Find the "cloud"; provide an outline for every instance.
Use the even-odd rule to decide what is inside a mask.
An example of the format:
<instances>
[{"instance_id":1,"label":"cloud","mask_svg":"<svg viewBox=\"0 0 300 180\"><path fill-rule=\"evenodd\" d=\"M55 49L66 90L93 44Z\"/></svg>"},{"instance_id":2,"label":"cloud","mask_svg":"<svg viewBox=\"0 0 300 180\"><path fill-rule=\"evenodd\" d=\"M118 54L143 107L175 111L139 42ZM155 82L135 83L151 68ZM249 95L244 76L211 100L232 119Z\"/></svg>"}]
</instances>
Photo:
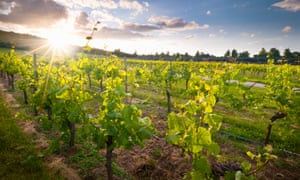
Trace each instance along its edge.
<instances>
[{"instance_id":1,"label":"cloud","mask_svg":"<svg viewBox=\"0 0 300 180\"><path fill-rule=\"evenodd\" d=\"M144 2L142 3L146 6L144 7L149 7L149 5L150 7L149 2Z\"/></svg>"},{"instance_id":2,"label":"cloud","mask_svg":"<svg viewBox=\"0 0 300 180\"><path fill-rule=\"evenodd\" d=\"M122 25L124 21L119 18L114 16L106 10L98 11L100 10L95 10L90 13L91 18L94 19L101 21L101 24L110 23L115 23L119 25Z\"/></svg>"},{"instance_id":3,"label":"cloud","mask_svg":"<svg viewBox=\"0 0 300 180\"><path fill-rule=\"evenodd\" d=\"M129 9L134 10L138 13L136 14L142 13L142 12L147 10L147 8L146 7L150 5L149 4L148 2L144 3L145 7L143 5L144 4L142 4L137 1L124 0L120 0L119 2L119 6L124 9Z\"/></svg>"},{"instance_id":4,"label":"cloud","mask_svg":"<svg viewBox=\"0 0 300 180\"><path fill-rule=\"evenodd\" d=\"M251 33L244 32L240 34L240 35L244 37L248 37L252 38L256 37L256 34L255 33Z\"/></svg>"},{"instance_id":5,"label":"cloud","mask_svg":"<svg viewBox=\"0 0 300 180\"><path fill-rule=\"evenodd\" d=\"M82 27L86 26L89 22L88 18L88 14L85 12L81 12L80 14L75 20L76 25L80 25L78 26Z\"/></svg>"},{"instance_id":6,"label":"cloud","mask_svg":"<svg viewBox=\"0 0 300 180\"><path fill-rule=\"evenodd\" d=\"M7 15L11 13L12 8L14 8L16 4L15 2L9 2L4 1L0 2L0 14Z\"/></svg>"},{"instance_id":7,"label":"cloud","mask_svg":"<svg viewBox=\"0 0 300 180\"><path fill-rule=\"evenodd\" d=\"M194 39L198 36L194 34L189 35L185 36L185 39Z\"/></svg>"},{"instance_id":8,"label":"cloud","mask_svg":"<svg viewBox=\"0 0 300 180\"><path fill-rule=\"evenodd\" d=\"M79 8L86 7L94 9L99 8L114 9L118 8L118 4L115 1L111 0L54 0L58 3L68 7L69 8Z\"/></svg>"},{"instance_id":9,"label":"cloud","mask_svg":"<svg viewBox=\"0 0 300 180\"><path fill-rule=\"evenodd\" d=\"M211 11L209 9L206 13L206 15L211 15Z\"/></svg>"},{"instance_id":10,"label":"cloud","mask_svg":"<svg viewBox=\"0 0 300 180\"><path fill-rule=\"evenodd\" d=\"M101 22L114 23L118 23L116 24L121 25L123 24L123 20L117 17L110 13L110 11L106 9L100 9L102 10L96 9L94 9L90 11L91 19L95 19L101 21ZM118 4L117 3L117 8L133 10L136 12L131 15L136 15L146 10L146 7L150 6L148 2L143 2L143 4L138 3L140 2L134 1L120 0Z\"/></svg>"},{"instance_id":11,"label":"cloud","mask_svg":"<svg viewBox=\"0 0 300 180\"><path fill-rule=\"evenodd\" d=\"M155 30L159 30L161 28L159 27L154 25L148 24L144 24L128 23L124 23L123 25L123 29L131 31L140 32L146 32Z\"/></svg>"},{"instance_id":12,"label":"cloud","mask_svg":"<svg viewBox=\"0 0 300 180\"><path fill-rule=\"evenodd\" d=\"M119 2L117 2L113 0L54 0L57 2L71 9L75 9L90 8L93 10L99 10L101 7L101 10L106 9L115 9L119 8L124 9L133 10L137 13L134 14L138 14L143 12L147 10L147 7L149 7L149 3L147 2L139 3L138 1L134 0L135 1L129 0L119 0Z\"/></svg>"},{"instance_id":13,"label":"cloud","mask_svg":"<svg viewBox=\"0 0 300 180\"><path fill-rule=\"evenodd\" d=\"M106 8L109 9L116 9L117 7L117 3L112 0L102 0L98 1L100 0L96 1L99 2L100 7Z\"/></svg>"},{"instance_id":14,"label":"cloud","mask_svg":"<svg viewBox=\"0 0 300 180\"><path fill-rule=\"evenodd\" d=\"M287 33L291 31L292 29L292 27L290 26L285 26L281 31L285 33Z\"/></svg>"},{"instance_id":15,"label":"cloud","mask_svg":"<svg viewBox=\"0 0 300 180\"><path fill-rule=\"evenodd\" d=\"M242 2L234 4L233 7L234 8L247 8L248 7L250 3L247 1L246 2Z\"/></svg>"},{"instance_id":16,"label":"cloud","mask_svg":"<svg viewBox=\"0 0 300 180\"><path fill-rule=\"evenodd\" d=\"M209 34L209 38L214 38L218 36L215 34L211 34L213 33Z\"/></svg>"},{"instance_id":17,"label":"cloud","mask_svg":"<svg viewBox=\"0 0 300 180\"><path fill-rule=\"evenodd\" d=\"M285 9L285 10L295 12L300 11L300 0L283 0L283 1L272 4L272 6L273 6Z\"/></svg>"},{"instance_id":18,"label":"cloud","mask_svg":"<svg viewBox=\"0 0 300 180\"><path fill-rule=\"evenodd\" d=\"M7 14L0 14L0 21L10 23L28 26L33 27L49 27L59 21L68 17L67 11L65 7L56 3L52 0L2 0L0 8L6 8L10 11L6 10ZM11 6L7 6L8 3Z\"/></svg>"},{"instance_id":19,"label":"cloud","mask_svg":"<svg viewBox=\"0 0 300 180\"><path fill-rule=\"evenodd\" d=\"M153 17L149 18L148 22L154 23L162 28L168 29L181 30L187 30L204 29L208 29L209 27L209 25L205 24L201 26L194 21L187 22L180 18L170 18L166 16L162 16L158 17Z\"/></svg>"},{"instance_id":20,"label":"cloud","mask_svg":"<svg viewBox=\"0 0 300 180\"><path fill-rule=\"evenodd\" d=\"M146 37L146 36L140 33L138 33L126 30L126 29L113 28L107 27L103 27L96 33L95 37L101 39L105 38L112 39L119 39L117 40L124 39L131 39L142 38Z\"/></svg>"}]
</instances>

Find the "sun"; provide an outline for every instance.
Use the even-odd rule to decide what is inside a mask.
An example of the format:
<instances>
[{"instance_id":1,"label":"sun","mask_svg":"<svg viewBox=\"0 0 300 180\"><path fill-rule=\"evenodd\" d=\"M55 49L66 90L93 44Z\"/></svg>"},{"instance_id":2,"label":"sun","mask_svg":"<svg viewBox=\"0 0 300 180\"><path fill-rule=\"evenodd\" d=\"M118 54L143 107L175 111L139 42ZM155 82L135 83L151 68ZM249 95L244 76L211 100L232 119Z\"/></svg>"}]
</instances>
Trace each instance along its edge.
<instances>
[{"instance_id":1,"label":"sun","mask_svg":"<svg viewBox=\"0 0 300 180\"><path fill-rule=\"evenodd\" d=\"M71 33L62 29L50 29L44 33L47 40L47 46L48 48L45 54L51 54L51 57L66 57L72 54L73 52L72 45L72 38Z\"/></svg>"},{"instance_id":2,"label":"sun","mask_svg":"<svg viewBox=\"0 0 300 180\"><path fill-rule=\"evenodd\" d=\"M51 49L57 51L61 51L59 50L63 51L67 49L69 45L69 42L68 35L64 33L53 31L54 32L50 32L47 36L47 40L48 38L49 45Z\"/></svg>"},{"instance_id":3,"label":"sun","mask_svg":"<svg viewBox=\"0 0 300 180\"><path fill-rule=\"evenodd\" d=\"M76 32L74 28L73 22L71 21L65 20L67 21L61 21L47 28L45 27L42 28L37 31L41 37L45 40L43 46L43 52L42 52L44 57L59 58L63 58L68 57L73 55L75 51L75 45L74 40L78 39L77 38Z\"/></svg>"}]
</instances>

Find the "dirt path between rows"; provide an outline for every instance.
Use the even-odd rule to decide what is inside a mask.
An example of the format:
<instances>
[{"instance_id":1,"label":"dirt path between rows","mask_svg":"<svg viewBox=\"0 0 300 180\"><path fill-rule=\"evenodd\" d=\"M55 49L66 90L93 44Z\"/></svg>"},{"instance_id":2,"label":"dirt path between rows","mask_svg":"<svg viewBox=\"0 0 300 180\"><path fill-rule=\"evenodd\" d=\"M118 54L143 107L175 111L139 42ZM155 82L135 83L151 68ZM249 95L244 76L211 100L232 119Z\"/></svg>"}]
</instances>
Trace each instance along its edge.
<instances>
[{"instance_id":1,"label":"dirt path between rows","mask_svg":"<svg viewBox=\"0 0 300 180\"><path fill-rule=\"evenodd\" d=\"M17 118L17 124L26 135L29 136L36 148L37 152L41 152L43 150L48 149L49 145L49 144L45 137L45 134L38 132L36 128L37 124L33 121L29 121L23 120ZM47 155L47 157L44 157L43 161L47 166L48 168L53 169L55 173L59 174L68 180L79 180L81 179L75 170L67 166L64 162L64 160L65 160L63 156L55 155ZM5 84L5 80L1 79L0 82L0 89L2 93L2 96L7 106L10 110L14 116L17 112L18 108L22 107L20 106L22 105L18 104L12 93L10 93L4 84Z\"/></svg>"}]
</instances>

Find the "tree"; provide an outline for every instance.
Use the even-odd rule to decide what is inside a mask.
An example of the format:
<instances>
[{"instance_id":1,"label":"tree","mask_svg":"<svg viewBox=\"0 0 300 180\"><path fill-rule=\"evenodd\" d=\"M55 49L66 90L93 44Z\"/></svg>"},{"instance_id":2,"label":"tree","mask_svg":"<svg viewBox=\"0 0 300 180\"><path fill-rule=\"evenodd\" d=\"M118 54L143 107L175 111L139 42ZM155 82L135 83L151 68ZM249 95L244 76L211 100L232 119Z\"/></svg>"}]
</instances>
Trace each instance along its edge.
<instances>
[{"instance_id":1,"label":"tree","mask_svg":"<svg viewBox=\"0 0 300 180\"><path fill-rule=\"evenodd\" d=\"M194 59L195 61L199 61L200 59L200 55L199 51L197 51L194 57Z\"/></svg>"},{"instance_id":2,"label":"tree","mask_svg":"<svg viewBox=\"0 0 300 180\"><path fill-rule=\"evenodd\" d=\"M242 58L249 58L250 54L248 51L244 51L244 52L239 53L239 57Z\"/></svg>"},{"instance_id":3,"label":"tree","mask_svg":"<svg viewBox=\"0 0 300 180\"><path fill-rule=\"evenodd\" d=\"M289 48L288 48L284 50L284 55L283 55L285 59L293 59L294 57L293 52L292 54Z\"/></svg>"},{"instance_id":4,"label":"tree","mask_svg":"<svg viewBox=\"0 0 300 180\"><path fill-rule=\"evenodd\" d=\"M161 52L159 56L160 61L161 60L165 59L165 53L163 52Z\"/></svg>"},{"instance_id":5,"label":"tree","mask_svg":"<svg viewBox=\"0 0 300 180\"><path fill-rule=\"evenodd\" d=\"M181 57L179 53L178 52L175 54L173 54L173 60L178 61L182 60L181 59Z\"/></svg>"},{"instance_id":6,"label":"tree","mask_svg":"<svg viewBox=\"0 0 300 180\"><path fill-rule=\"evenodd\" d=\"M137 55L137 51L135 50L133 54L134 58L135 57L139 56Z\"/></svg>"},{"instance_id":7,"label":"tree","mask_svg":"<svg viewBox=\"0 0 300 180\"><path fill-rule=\"evenodd\" d=\"M224 57L230 57L230 50L227 50L225 53Z\"/></svg>"},{"instance_id":8,"label":"tree","mask_svg":"<svg viewBox=\"0 0 300 180\"><path fill-rule=\"evenodd\" d=\"M275 48L271 48L268 54L270 59L275 59L276 60L280 58L280 54L279 50Z\"/></svg>"},{"instance_id":9,"label":"tree","mask_svg":"<svg viewBox=\"0 0 300 180\"><path fill-rule=\"evenodd\" d=\"M166 59L170 60L171 59L170 52L168 50L165 56Z\"/></svg>"},{"instance_id":10,"label":"tree","mask_svg":"<svg viewBox=\"0 0 300 180\"><path fill-rule=\"evenodd\" d=\"M190 56L187 52L186 52L183 57L184 62L185 61L189 61L191 57Z\"/></svg>"},{"instance_id":11,"label":"tree","mask_svg":"<svg viewBox=\"0 0 300 180\"><path fill-rule=\"evenodd\" d=\"M119 56L121 54L121 50L119 49L115 49L114 52L115 55Z\"/></svg>"},{"instance_id":12,"label":"tree","mask_svg":"<svg viewBox=\"0 0 300 180\"><path fill-rule=\"evenodd\" d=\"M300 58L300 52L295 51L292 53L295 58Z\"/></svg>"},{"instance_id":13,"label":"tree","mask_svg":"<svg viewBox=\"0 0 300 180\"><path fill-rule=\"evenodd\" d=\"M258 56L258 57L262 58L266 58L267 57L267 53L265 49L266 48L262 48L259 53Z\"/></svg>"},{"instance_id":14,"label":"tree","mask_svg":"<svg viewBox=\"0 0 300 180\"><path fill-rule=\"evenodd\" d=\"M293 52L294 59L293 63L300 64L300 52L295 52L297 51Z\"/></svg>"},{"instance_id":15,"label":"tree","mask_svg":"<svg viewBox=\"0 0 300 180\"><path fill-rule=\"evenodd\" d=\"M232 57L236 58L238 55L238 53L236 49L233 49L231 55Z\"/></svg>"},{"instance_id":16,"label":"tree","mask_svg":"<svg viewBox=\"0 0 300 180\"><path fill-rule=\"evenodd\" d=\"M159 53L157 51L154 56L154 60L158 60L159 58Z\"/></svg>"}]
</instances>

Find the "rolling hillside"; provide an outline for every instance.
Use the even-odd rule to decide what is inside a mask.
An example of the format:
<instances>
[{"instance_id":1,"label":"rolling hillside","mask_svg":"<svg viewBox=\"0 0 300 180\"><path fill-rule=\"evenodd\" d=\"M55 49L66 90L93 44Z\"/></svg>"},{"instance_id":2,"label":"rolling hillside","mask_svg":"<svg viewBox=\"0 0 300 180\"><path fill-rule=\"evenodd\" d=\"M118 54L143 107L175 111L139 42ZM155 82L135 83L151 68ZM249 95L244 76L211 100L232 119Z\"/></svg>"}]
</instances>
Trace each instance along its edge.
<instances>
[{"instance_id":1,"label":"rolling hillside","mask_svg":"<svg viewBox=\"0 0 300 180\"><path fill-rule=\"evenodd\" d=\"M19 50L23 50L27 51L29 50L40 49L36 52L42 52L46 51L50 47L44 46L48 43L47 39L42 38L35 36L27 34L21 34L13 32L9 32L0 30L0 48L11 48L12 46ZM102 54L104 55L111 52L96 48L92 48L89 52L84 51L85 53L94 55L97 54ZM76 54L80 52L83 52L83 47L73 45L69 47L71 48L73 53ZM125 56L129 57L133 55L121 52L117 52L119 53L113 53L120 56Z\"/></svg>"},{"instance_id":2,"label":"rolling hillside","mask_svg":"<svg viewBox=\"0 0 300 180\"><path fill-rule=\"evenodd\" d=\"M41 46L46 43L47 43L47 40L36 36L34 36L27 34L20 34L13 32L0 31L0 47L2 47L9 48L13 46L18 49L29 50L34 49Z\"/></svg>"}]
</instances>

